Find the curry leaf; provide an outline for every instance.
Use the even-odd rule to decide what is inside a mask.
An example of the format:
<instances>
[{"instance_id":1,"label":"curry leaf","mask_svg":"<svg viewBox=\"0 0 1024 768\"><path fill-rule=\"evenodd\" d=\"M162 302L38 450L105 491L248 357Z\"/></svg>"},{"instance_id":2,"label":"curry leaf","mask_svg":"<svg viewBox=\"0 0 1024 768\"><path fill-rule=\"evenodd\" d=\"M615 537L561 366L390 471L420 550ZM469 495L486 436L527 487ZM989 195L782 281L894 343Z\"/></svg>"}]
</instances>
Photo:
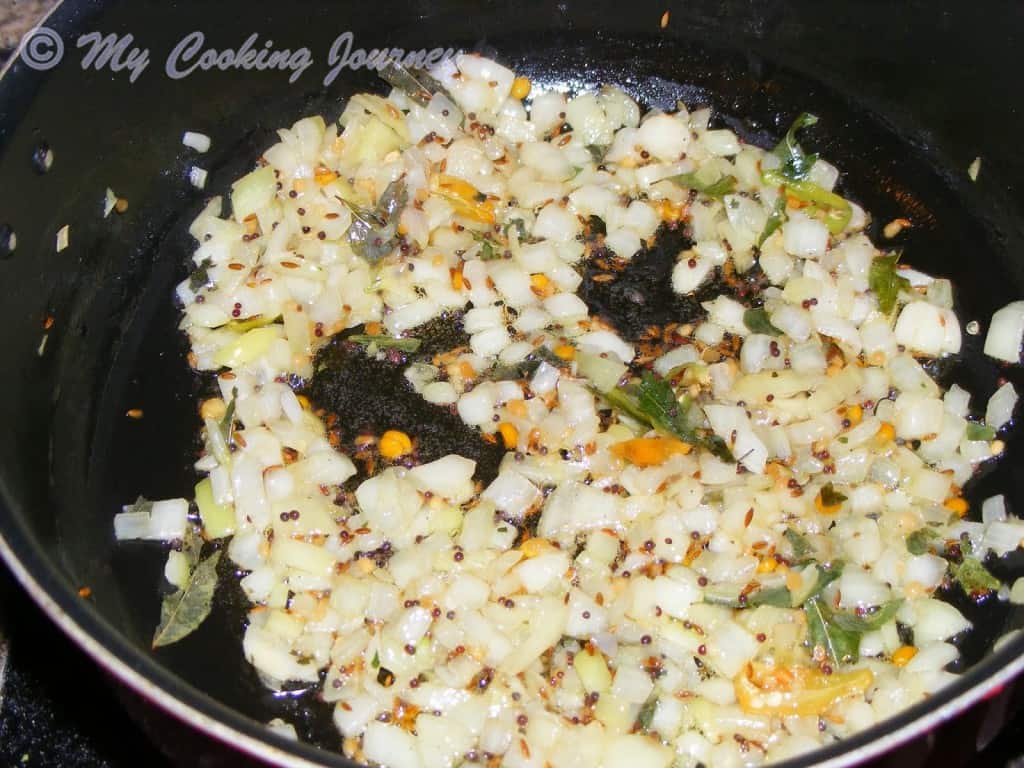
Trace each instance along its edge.
<instances>
[{"instance_id":1,"label":"curry leaf","mask_svg":"<svg viewBox=\"0 0 1024 768\"><path fill-rule=\"evenodd\" d=\"M196 293L202 288L210 283L209 269L213 264L211 257L202 260L189 277L189 287L192 292Z\"/></svg>"},{"instance_id":2,"label":"curry leaf","mask_svg":"<svg viewBox=\"0 0 1024 768\"><path fill-rule=\"evenodd\" d=\"M790 590L783 586L760 589L747 597L747 605L753 607L763 605L767 605L782 608L791 608L792 596Z\"/></svg>"},{"instance_id":3,"label":"curry leaf","mask_svg":"<svg viewBox=\"0 0 1024 768\"><path fill-rule=\"evenodd\" d=\"M505 225L504 230L507 237L510 230L514 228L516 230L517 236L520 242L526 240L528 234L523 220L519 218L509 220Z\"/></svg>"},{"instance_id":4,"label":"curry leaf","mask_svg":"<svg viewBox=\"0 0 1024 768\"><path fill-rule=\"evenodd\" d=\"M687 416L692 405L688 399L681 403L677 400L674 392L667 382L649 371L644 371L640 382L617 387L612 390L600 393L612 406L639 422L650 426L662 433L678 438L686 442L703 447L717 457L730 462L735 461L725 442L718 435L700 433L690 425Z\"/></svg>"},{"instance_id":5,"label":"curry leaf","mask_svg":"<svg viewBox=\"0 0 1024 768\"><path fill-rule=\"evenodd\" d=\"M841 561L837 560L825 565L821 565L808 558L800 562L808 565L801 574L800 584L796 591L791 591L791 607L795 608L820 595L831 582L839 578L843 571L845 564Z\"/></svg>"},{"instance_id":6,"label":"curry leaf","mask_svg":"<svg viewBox=\"0 0 1024 768\"><path fill-rule=\"evenodd\" d=\"M819 594L827 585L836 580L841 576L845 568L845 562L841 560L835 560L825 565L819 566L819 579L813 596Z\"/></svg>"},{"instance_id":7,"label":"curry leaf","mask_svg":"<svg viewBox=\"0 0 1024 768\"><path fill-rule=\"evenodd\" d=\"M187 531L181 543L181 551L186 559L190 573L191 573L200 561L203 541L198 529L194 527L190 527Z\"/></svg>"},{"instance_id":8,"label":"curry leaf","mask_svg":"<svg viewBox=\"0 0 1024 768\"><path fill-rule=\"evenodd\" d=\"M908 280L898 274L897 264L900 255L898 251L884 256L876 257L871 263L869 271L869 288L875 293L879 308L884 314L889 314L894 309L900 291L911 291L911 286Z\"/></svg>"},{"instance_id":9,"label":"curry leaf","mask_svg":"<svg viewBox=\"0 0 1024 768\"><path fill-rule=\"evenodd\" d=\"M831 611L826 604L816 597L804 603L804 611L807 619L808 639L813 657L817 648L823 649L824 653L836 663L855 662L859 657L860 633L846 630L833 623Z\"/></svg>"},{"instance_id":10,"label":"curry leaf","mask_svg":"<svg viewBox=\"0 0 1024 768\"><path fill-rule=\"evenodd\" d=\"M940 536L931 528L925 527L917 530L910 534L906 539L906 547L909 553L915 555L923 555L929 551L931 542Z\"/></svg>"},{"instance_id":11,"label":"curry leaf","mask_svg":"<svg viewBox=\"0 0 1024 768\"><path fill-rule=\"evenodd\" d=\"M808 113L801 113L790 127L782 140L773 150L773 154L783 162L781 173L791 180L801 180L806 178L818 157L816 154L806 154L796 139L796 133L803 128L815 125L818 121L818 116Z\"/></svg>"},{"instance_id":12,"label":"curry leaf","mask_svg":"<svg viewBox=\"0 0 1024 768\"><path fill-rule=\"evenodd\" d=\"M783 332L771 323L768 313L763 307L746 310L743 315L743 321L745 326L753 333L775 336L781 336Z\"/></svg>"},{"instance_id":13,"label":"curry leaf","mask_svg":"<svg viewBox=\"0 0 1024 768\"><path fill-rule=\"evenodd\" d=\"M651 425L650 418L639 405L635 392L636 387L632 385L626 385L601 393L612 406L640 423Z\"/></svg>"},{"instance_id":14,"label":"curry leaf","mask_svg":"<svg viewBox=\"0 0 1024 768\"><path fill-rule=\"evenodd\" d=\"M737 584L710 585L704 592L704 602L736 609L751 608L766 605L783 608L792 608L792 594L786 586L777 586L746 591L749 587L744 587Z\"/></svg>"},{"instance_id":15,"label":"curry leaf","mask_svg":"<svg viewBox=\"0 0 1024 768\"><path fill-rule=\"evenodd\" d=\"M637 730L647 733L649 732L657 709L658 695L652 694L646 701L641 708L637 716L636 725Z\"/></svg>"},{"instance_id":16,"label":"curry leaf","mask_svg":"<svg viewBox=\"0 0 1024 768\"><path fill-rule=\"evenodd\" d=\"M238 394L237 387L232 389L232 397L226 408L224 415L219 424L219 428L226 444L230 447L232 440L235 420L236 402Z\"/></svg>"},{"instance_id":17,"label":"curry leaf","mask_svg":"<svg viewBox=\"0 0 1024 768\"><path fill-rule=\"evenodd\" d=\"M496 244L488 237L482 233L472 232L473 238L482 245L481 246L478 256L481 260L486 261L493 260L501 256L501 251L497 250Z\"/></svg>"},{"instance_id":18,"label":"curry leaf","mask_svg":"<svg viewBox=\"0 0 1024 768\"><path fill-rule=\"evenodd\" d=\"M845 612L835 612L830 619L833 624L844 631L862 633L878 629L895 617L902 604L902 600L894 600L885 603L871 612L861 615Z\"/></svg>"},{"instance_id":19,"label":"curry leaf","mask_svg":"<svg viewBox=\"0 0 1024 768\"><path fill-rule=\"evenodd\" d=\"M444 93L449 100L454 102L441 83L423 70L408 68L392 58L379 70L378 75L393 87L402 91L420 106L427 106L435 93Z\"/></svg>"},{"instance_id":20,"label":"curry leaf","mask_svg":"<svg viewBox=\"0 0 1024 768\"><path fill-rule=\"evenodd\" d=\"M762 246L765 241L776 231L781 227L785 220L786 200L784 195L779 195L762 231L757 242L758 247Z\"/></svg>"},{"instance_id":21,"label":"curry leaf","mask_svg":"<svg viewBox=\"0 0 1024 768\"><path fill-rule=\"evenodd\" d=\"M821 502L824 507L832 507L837 506L846 501L848 497L836 490L831 482L826 484L820 489Z\"/></svg>"},{"instance_id":22,"label":"curry leaf","mask_svg":"<svg viewBox=\"0 0 1024 768\"><path fill-rule=\"evenodd\" d=\"M744 592L746 586L738 583L722 583L718 584L710 584L704 589L703 598L705 603L737 609L749 607L749 599L750 595Z\"/></svg>"},{"instance_id":23,"label":"curry leaf","mask_svg":"<svg viewBox=\"0 0 1024 768\"><path fill-rule=\"evenodd\" d=\"M551 349L543 345L536 348L521 361L510 365L497 365L488 371L484 373L484 378L495 381L517 380L528 379L533 375L543 362L557 368L567 366L567 361L558 358Z\"/></svg>"},{"instance_id":24,"label":"curry leaf","mask_svg":"<svg viewBox=\"0 0 1024 768\"><path fill-rule=\"evenodd\" d=\"M718 457L730 462L734 461L731 453L722 439L716 435L699 435L688 422L689 398L682 403L678 401L672 388L667 382L649 371L644 371L638 389L638 403L640 410L648 416L648 421L654 428L674 436L686 442L702 446Z\"/></svg>"},{"instance_id":25,"label":"curry leaf","mask_svg":"<svg viewBox=\"0 0 1024 768\"><path fill-rule=\"evenodd\" d=\"M812 182L800 179L794 179L777 170L767 170L762 173L763 183L784 187L787 193L805 202L814 204L805 210L821 210L824 214L824 222L832 234L838 234L843 231L852 217L852 208L849 202L842 197Z\"/></svg>"},{"instance_id":26,"label":"curry leaf","mask_svg":"<svg viewBox=\"0 0 1024 768\"><path fill-rule=\"evenodd\" d=\"M973 544L968 536L964 536L957 542L961 552L964 556L973 554ZM953 514L957 516L950 519L949 525L954 525L960 520L960 516L956 513Z\"/></svg>"},{"instance_id":27,"label":"curry leaf","mask_svg":"<svg viewBox=\"0 0 1024 768\"><path fill-rule=\"evenodd\" d=\"M219 549L205 559L199 561L193 569L185 586L164 598L161 608L161 618L152 641L153 649L165 646L179 641L197 629L210 613L214 593L217 583L216 568L222 553Z\"/></svg>"},{"instance_id":28,"label":"curry leaf","mask_svg":"<svg viewBox=\"0 0 1024 768\"><path fill-rule=\"evenodd\" d=\"M812 552L812 546L806 537L795 530L787 527L783 534L792 547L794 555L797 561L802 560Z\"/></svg>"},{"instance_id":29,"label":"curry leaf","mask_svg":"<svg viewBox=\"0 0 1024 768\"><path fill-rule=\"evenodd\" d=\"M681 186L692 189L711 197L722 197L734 191L737 181L732 175L723 176L710 184L699 179L697 173L685 173L668 177L669 180Z\"/></svg>"},{"instance_id":30,"label":"curry leaf","mask_svg":"<svg viewBox=\"0 0 1024 768\"><path fill-rule=\"evenodd\" d=\"M649 371L645 371L642 375L641 382L637 390L638 403L642 412L646 414L651 424L657 429L673 433L686 430L682 407L670 385Z\"/></svg>"},{"instance_id":31,"label":"curry leaf","mask_svg":"<svg viewBox=\"0 0 1024 768\"><path fill-rule=\"evenodd\" d=\"M348 231L348 241L354 251L368 261L375 262L391 252L399 243L397 232L399 214L406 204L408 197L407 189L403 180L399 179L390 183L381 196L376 206L371 210L358 207L340 197L335 197L350 210L353 218Z\"/></svg>"},{"instance_id":32,"label":"curry leaf","mask_svg":"<svg viewBox=\"0 0 1024 768\"><path fill-rule=\"evenodd\" d=\"M953 566L953 577L968 595L1000 589L1001 583L976 557L967 556L963 558L962 562L958 565Z\"/></svg>"}]
</instances>

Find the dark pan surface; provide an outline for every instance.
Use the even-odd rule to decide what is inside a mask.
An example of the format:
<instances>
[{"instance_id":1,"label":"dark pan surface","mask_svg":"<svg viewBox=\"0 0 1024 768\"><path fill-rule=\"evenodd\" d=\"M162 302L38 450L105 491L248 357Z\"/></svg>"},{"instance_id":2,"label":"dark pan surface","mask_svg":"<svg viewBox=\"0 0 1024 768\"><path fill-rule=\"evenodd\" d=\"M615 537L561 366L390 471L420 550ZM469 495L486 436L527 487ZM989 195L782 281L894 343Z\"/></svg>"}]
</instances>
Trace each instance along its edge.
<instances>
[{"instance_id":1,"label":"dark pan surface","mask_svg":"<svg viewBox=\"0 0 1024 768\"><path fill-rule=\"evenodd\" d=\"M0 420L10 435L0 446L0 492L8 514L0 519L0 531L27 566L74 618L135 668L210 715L253 729L221 706L260 721L284 715L312 740L337 749L328 713L305 694L272 698L239 653L245 605L237 587L220 590L213 615L194 636L151 657L147 649L158 614L164 557L159 545L113 543L110 520L121 504L140 494L153 498L191 494L198 422L195 400L204 383L189 372L171 295L193 245L185 230L206 199L184 178L194 158L178 141L186 128L212 135L214 148L197 161L212 172L206 194L223 193L273 139L273 130L311 112L336 117L349 93L384 89L367 71L346 72L326 90L320 83L333 36L351 29L357 46L462 47L491 54L537 81L574 89L615 82L648 107L711 104L722 120L753 142L768 143L803 109L823 118L804 141L843 170L844 192L884 221L903 214L916 223L899 241L913 265L954 280L961 319L986 321L996 307L1024 295L1022 161L1014 149L1024 120L1000 83L1014 48L1001 34L1024 28L1019 10L1007 5L985 19L960 10L954 20L923 5L879 4L868 14L850 5L705 3L673 7L669 29L660 31L661 3L530 5L514 10L458 3L379 3L357 10L321 3L270 4L124 3L65 5L55 26L129 32L152 49L153 62L137 83L109 72L82 72L73 57L48 74L34 75L18 67L4 80L0 136L0 219L18 232L18 251L0 265L0 348L10 367L0 390ZM251 31L237 32L239 16L280 45L308 45L320 61L294 85L275 73L209 72L173 82L162 73L162 58L188 31L203 29L212 45L237 47ZM1002 371L978 354L982 337L966 337L964 361L948 374L985 400L1001 374L1023 384L1019 371ZM1019 440L1010 440L1009 455L972 489L977 499L1001 491L1024 512ZM979 628L963 648L968 662L980 660L1012 619L1005 610L970 613ZM987 75L979 82L933 52L957 39ZM33 172L28 158L43 139L55 150L56 164L46 176ZM101 219L103 192L108 185L130 201L128 213ZM985 156L980 181L971 186L964 169L977 153ZM71 222L71 248L54 254L54 233ZM1002 665L992 657L965 677L965 687ZM37 355L44 318L55 319L43 355ZM925 27L912 46L904 42L910 21ZM72 595L85 584L93 590L88 606ZM129 408L143 408L143 420L126 419ZM869 732L847 743L852 747L878 735Z\"/></svg>"}]
</instances>

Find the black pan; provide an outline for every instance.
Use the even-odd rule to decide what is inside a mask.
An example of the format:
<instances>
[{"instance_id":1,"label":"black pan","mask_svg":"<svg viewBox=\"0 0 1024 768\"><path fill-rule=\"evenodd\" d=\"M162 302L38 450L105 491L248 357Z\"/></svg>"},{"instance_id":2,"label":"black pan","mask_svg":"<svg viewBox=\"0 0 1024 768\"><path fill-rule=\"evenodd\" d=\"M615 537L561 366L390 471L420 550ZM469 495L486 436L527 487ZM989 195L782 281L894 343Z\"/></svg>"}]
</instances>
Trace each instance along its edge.
<instances>
[{"instance_id":1,"label":"black pan","mask_svg":"<svg viewBox=\"0 0 1024 768\"><path fill-rule=\"evenodd\" d=\"M24 586L54 620L118 680L190 725L273 763L344 765L327 711L307 694L272 698L239 652L245 606L236 587L220 590L212 617L190 639L155 654L147 649L159 609L163 556L158 547L113 542L111 517L127 499L189 495L197 433L196 394L203 385L188 369L172 296L193 247L186 229L208 195L224 192L272 140L273 130L311 112L336 117L351 92L383 88L370 72L346 70L325 87L328 51L337 35L350 30L356 47L463 48L489 53L541 83L581 88L608 82L623 87L647 107L711 104L721 120L750 141L770 144L799 111L812 110L823 118L805 140L843 170L843 192L885 221L906 215L915 225L901 240L910 263L955 281L960 316L985 322L997 307L1024 294L1024 154L1018 149L1024 123L1018 75L1024 7L1016 3L890 2L856 3L715 1L530 3L513 6L451 0L384 0L360 5L323 2L68 2L44 22L64 41L64 61L42 72L16 59L0 83L0 234L17 233L16 249L0 252L0 358L7 366L0 387L0 552ZM961 604L978 627L964 643L961 679L929 702L794 764L852 765L935 728L1008 683L1024 665L1024 637L992 652L995 640L1022 620L1005 606ZM177 80L164 73L164 61L176 44L195 29L205 33L207 46L238 48L252 32L282 48L308 47L314 63L292 84L288 72L199 71ZM133 83L127 71L83 69L77 36L92 31L134 36L134 45L149 48L150 64ZM980 337L966 337L964 358L944 374L986 399L1000 375L1022 384L1018 370L1002 370L979 355ZM972 485L973 498L1004 492L1012 508L1024 510L1020 440L1010 439L1006 458ZM179 142L187 128L211 134L214 148L199 161L211 172L208 189L200 193L186 181L193 157ZM283 715L320 748L272 737L260 723ZM128 212L102 219L102 200L107 186L129 200ZM69 223L70 247L57 254L55 234ZM54 166L45 174L37 161L46 145L54 152ZM965 172L976 155L984 159L977 184ZM1023 572L1018 561L1000 566L1003 577ZM144 419L125 418L131 408L142 408Z\"/></svg>"}]
</instances>

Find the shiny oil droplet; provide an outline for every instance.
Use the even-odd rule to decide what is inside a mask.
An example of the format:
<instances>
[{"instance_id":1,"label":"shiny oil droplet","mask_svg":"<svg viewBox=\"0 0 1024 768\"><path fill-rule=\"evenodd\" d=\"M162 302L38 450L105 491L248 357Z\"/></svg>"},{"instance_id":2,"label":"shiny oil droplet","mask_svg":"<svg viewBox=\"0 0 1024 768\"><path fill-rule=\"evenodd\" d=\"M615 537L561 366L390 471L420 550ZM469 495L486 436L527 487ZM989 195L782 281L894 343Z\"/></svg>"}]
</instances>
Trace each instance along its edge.
<instances>
[{"instance_id":1,"label":"shiny oil droplet","mask_svg":"<svg viewBox=\"0 0 1024 768\"><path fill-rule=\"evenodd\" d=\"M0 224L0 259L7 259L13 256L17 246L17 239L16 234L11 226L7 224Z\"/></svg>"},{"instance_id":2,"label":"shiny oil droplet","mask_svg":"<svg viewBox=\"0 0 1024 768\"><path fill-rule=\"evenodd\" d=\"M34 170L41 175L50 171L54 162L54 154L52 149L45 141L39 143L32 154L31 161Z\"/></svg>"}]
</instances>

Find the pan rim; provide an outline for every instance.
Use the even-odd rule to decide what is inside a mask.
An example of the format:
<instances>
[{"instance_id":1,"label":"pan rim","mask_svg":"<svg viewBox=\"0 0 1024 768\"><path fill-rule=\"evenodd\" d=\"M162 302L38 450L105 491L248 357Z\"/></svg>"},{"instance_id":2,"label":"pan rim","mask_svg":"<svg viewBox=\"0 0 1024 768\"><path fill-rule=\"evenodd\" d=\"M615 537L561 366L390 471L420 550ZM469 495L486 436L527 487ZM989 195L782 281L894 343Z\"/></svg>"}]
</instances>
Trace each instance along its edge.
<instances>
[{"instance_id":1,"label":"pan rim","mask_svg":"<svg viewBox=\"0 0 1024 768\"><path fill-rule=\"evenodd\" d=\"M56 582L57 590L45 586L29 564L22 561L4 533L0 533L0 557L10 570L15 579L33 601L55 625L108 674L132 691L183 723L213 738L219 742L268 764L288 768L321 768L326 765L354 765L341 756L298 742L288 750L273 743L275 736L269 729L262 738L242 729L248 726L254 731L260 724L214 700L210 700L214 709L223 709L222 713L211 713L169 690L163 682L153 679L127 658L104 643L104 634L112 635L119 641L116 631L102 623L96 628L89 628L60 603L60 598L73 599L69 588L62 578L51 573L45 575ZM128 647L128 654L148 667L152 662L142 650ZM187 692L192 697L202 696L202 692L182 680ZM317 760L296 753L302 748L328 759ZM230 723L231 719L239 719L239 724Z\"/></svg>"},{"instance_id":2,"label":"pan rim","mask_svg":"<svg viewBox=\"0 0 1024 768\"><path fill-rule=\"evenodd\" d=\"M225 712L212 713L172 692L161 682L152 679L103 642L102 634L117 634L102 623L92 630L71 613L90 610L87 606L65 609L58 600L73 601L70 585L55 573L42 574L55 582L56 590L46 588L31 566L18 556L4 531L0 531L0 556L24 590L54 624L103 669L131 690L179 720L222 743L269 764L286 768L314 768L327 765L357 765L342 756L299 742L283 747L273 743L275 736L269 731L259 736L247 732L246 724L258 728L258 723L211 699L212 706ZM1009 655L1007 663L973 683L939 706L915 717L913 711L929 702L921 702L855 735L824 748L774 764L779 768L813 765L819 768L848 768L884 754L921 736L998 692L1024 670L1024 635L1020 635L993 655ZM142 650L126 645L128 655L148 666L153 663ZM878 728L891 728L888 732L848 749L844 748ZM949 695L951 690L965 685L966 675L937 695ZM188 683L181 682L192 697L203 695ZM816 754L840 752L810 764ZM890 722L908 718L907 722L893 728ZM45 559L43 569L53 571ZM299 754L298 750L311 752L309 756ZM238 725L228 721L239 719Z\"/></svg>"}]
</instances>

